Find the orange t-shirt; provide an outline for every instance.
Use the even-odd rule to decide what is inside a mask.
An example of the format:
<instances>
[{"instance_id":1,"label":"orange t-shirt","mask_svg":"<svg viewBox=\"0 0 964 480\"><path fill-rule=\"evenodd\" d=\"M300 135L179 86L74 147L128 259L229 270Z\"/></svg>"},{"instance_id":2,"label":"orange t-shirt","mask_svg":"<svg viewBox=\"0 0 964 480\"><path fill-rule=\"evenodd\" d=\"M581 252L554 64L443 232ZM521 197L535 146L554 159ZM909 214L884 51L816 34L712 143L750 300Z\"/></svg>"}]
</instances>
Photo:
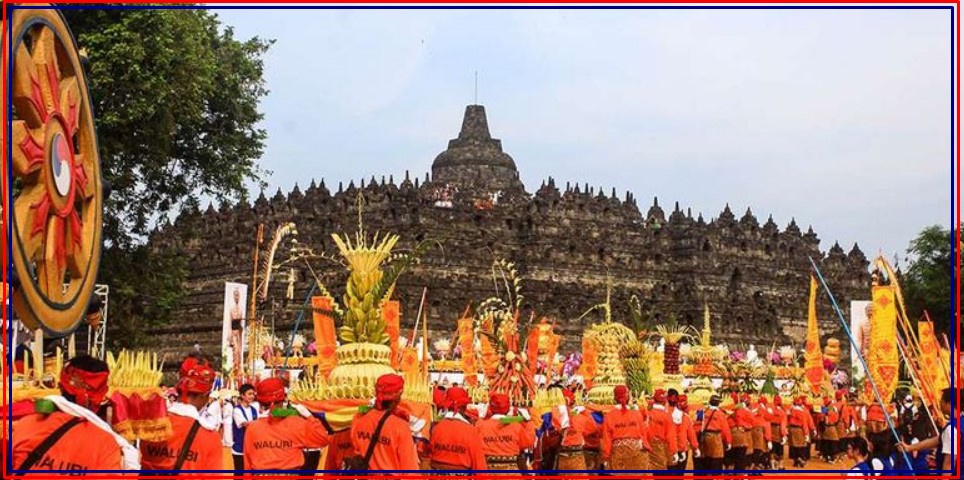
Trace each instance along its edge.
<instances>
[{"instance_id":1,"label":"orange t-shirt","mask_svg":"<svg viewBox=\"0 0 964 480\"><path fill-rule=\"evenodd\" d=\"M354 454L354 447L352 442L351 431L349 428L335 433L330 436L328 448L325 457L325 461L324 470L340 470L343 465L344 459Z\"/></svg>"},{"instance_id":2,"label":"orange t-shirt","mask_svg":"<svg viewBox=\"0 0 964 480\"><path fill-rule=\"evenodd\" d=\"M731 426L737 428L742 428L748 431L754 427L755 423L754 415L745 407L741 407L734 410L731 418L732 422Z\"/></svg>"},{"instance_id":3,"label":"orange t-shirt","mask_svg":"<svg viewBox=\"0 0 964 480\"><path fill-rule=\"evenodd\" d=\"M602 435L600 445L600 452L601 456L605 461L610 458L613 441L623 439L638 439L642 441L645 450L649 450L650 448L647 437L645 421L642 413L637 410L628 410L620 408L616 408L605 414L602 426Z\"/></svg>"},{"instance_id":4,"label":"orange t-shirt","mask_svg":"<svg viewBox=\"0 0 964 480\"><path fill-rule=\"evenodd\" d=\"M121 450L112 435L86 420L82 420L53 445L41 459L32 466L30 470L122 470ZM32 414L12 423L12 467L17 470L32 451L58 428L74 417L63 412L56 412L49 415Z\"/></svg>"},{"instance_id":5,"label":"orange t-shirt","mask_svg":"<svg viewBox=\"0 0 964 480\"><path fill-rule=\"evenodd\" d=\"M696 436L695 431L694 421L692 417L684 412L679 412L682 413L680 423L677 427L677 444L678 452L685 452L690 449L698 449L699 447Z\"/></svg>"},{"instance_id":6,"label":"orange t-shirt","mask_svg":"<svg viewBox=\"0 0 964 480\"><path fill-rule=\"evenodd\" d=\"M887 414L882 407L878 404L872 404L867 409L866 417L868 421L887 422Z\"/></svg>"},{"instance_id":7,"label":"orange t-shirt","mask_svg":"<svg viewBox=\"0 0 964 480\"><path fill-rule=\"evenodd\" d=\"M649 412L649 426L648 430L650 443L657 441L661 441L666 443L668 448L668 452L672 454L678 451L678 435L677 428L672 419L671 414L661 407L661 405L655 405Z\"/></svg>"},{"instance_id":8,"label":"orange t-shirt","mask_svg":"<svg viewBox=\"0 0 964 480\"><path fill-rule=\"evenodd\" d=\"M304 456L302 450L325 447L330 443L326 430L318 419L293 416L280 418L265 416L247 424L243 448L245 469L269 470L267 469L290 470L300 469L304 464Z\"/></svg>"},{"instance_id":9,"label":"orange t-shirt","mask_svg":"<svg viewBox=\"0 0 964 480\"><path fill-rule=\"evenodd\" d=\"M765 406L759 405L754 409L750 411L753 418L753 428L763 428L765 439L769 443L772 439L769 417L770 418Z\"/></svg>"},{"instance_id":10,"label":"orange t-shirt","mask_svg":"<svg viewBox=\"0 0 964 480\"><path fill-rule=\"evenodd\" d=\"M565 407L556 407L549 411L553 429L562 434L561 446L585 446L585 440L582 430L577 427L573 420L573 415L567 411L565 413L559 410Z\"/></svg>"},{"instance_id":11,"label":"orange t-shirt","mask_svg":"<svg viewBox=\"0 0 964 480\"><path fill-rule=\"evenodd\" d=\"M375 448L369 464L370 470L419 470L419 460L409 422L393 412L386 421L379 435L378 443ZM352 423L351 438L354 450L354 455L365 456L378 423L386 411L372 409L363 415L356 417Z\"/></svg>"},{"instance_id":12,"label":"orange t-shirt","mask_svg":"<svg viewBox=\"0 0 964 480\"><path fill-rule=\"evenodd\" d=\"M806 435L809 435L813 432L814 428L813 422L811 416L801 407L795 406L790 409L788 421L789 426L796 427L801 427Z\"/></svg>"},{"instance_id":13,"label":"orange t-shirt","mask_svg":"<svg viewBox=\"0 0 964 480\"><path fill-rule=\"evenodd\" d=\"M732 444L732 434L726 412L718 408L708 408L704 413L704 419L701 427L701 431L714 432L719 432L725 444Z\"/></svg>"},{"instance_id":14,"label":"orange t-shirt","mask_svg":"<svg viewBox=\"0 0 964 480\"><path fill-rule=\"evenodd\" d=\"M852 424L856 425L856 417L854 408L848 404L841 403L839 407L841 414L840 420L843 424L843 428L849 429Z\"/></svg>"},{"instance_id":15,"label":"orange t-shirt","mask_svg":"<svg viewBox=\"0 0 964 480\"><path fill-rule=\"evenodd\" d=\"M431 460L437 462L458 467L463 467L469 470L487 470L487 466L482 449L481 437L478 429L467 421L457 418L447 418L440 421L434 428L432 432L430 442Z\"/></svg>"},{"instance_id":16,"label":"orange t-shirt","mask_svg":"<svg viewBox=\"0 0 964 480\"><path fill-rule=\"evenodd\" d=\"M771 434L780 436L782 437L787 436L787 414L782 407L776 406L772 406L768 412L768 420L771 424ZM774 426L779 426L779 431L772 431Z\"/></svg>"},{"instance_id":17,"label":"orange t-shirt","mask_svg":"<svg viewBox=\"0 0 964 480\"><path fill-rule=\"evenodd\" d=\"M195 420L189 417L170 413L169 417L172 424L173 436L164 442L140 442L141 462L143 470L173 470L175 464L189 432ZM181 470L224 470L224 464L221 440L221 436L216 432L200 427L189 449Z\"/></svg>"},{"instance_id":18,"label":"orange t-shirt","mask_svg":"<svg viewBox=\"0 0 964 480\"><path fill-rule=\"evenodd\" d=\"M476 425L483 444L483 455L488 456L495 456L506 457L519 455L522 451L532 448L535 442L534 432L529 433L529 428L523 423L518 422L506 423L501 422L502 415L497 415L481 421Z\"/></svg>"},{"instance_id":19,"label":"orange t-shirt","mask_svg":"<svg viewBox=\"0 0 964 480\"><path fill-rule=\"evenodd\" d=\"M600 444L601 430L601 426L597 423L588 408L576 414L570 414L570 421L573 427L582 435L586 448L593 449L598 449Z\"/></svg>"}]
</instances>

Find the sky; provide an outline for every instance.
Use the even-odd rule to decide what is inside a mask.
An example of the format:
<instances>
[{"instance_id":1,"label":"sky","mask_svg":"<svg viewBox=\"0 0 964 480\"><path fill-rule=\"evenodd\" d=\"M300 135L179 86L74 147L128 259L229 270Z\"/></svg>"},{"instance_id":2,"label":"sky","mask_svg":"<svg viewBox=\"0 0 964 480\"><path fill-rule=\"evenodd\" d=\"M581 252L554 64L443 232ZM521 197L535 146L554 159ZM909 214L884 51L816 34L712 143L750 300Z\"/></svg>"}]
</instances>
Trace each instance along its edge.
<instances>
[{"instance_id":1,"label":"sky","mask_svg":"<svg viewBox=\"0 0 964 480\"><path fill-rule=\"evenodd\" d=\"M466 104L485 105L491 132L515 160L527 190L533 192L551 175L562 188L567 181L635 195L644 214L655 196L668 214L675 202L710 220L728 203L738 218L750 207L762 225L770 214L782 229L794 218L803 230L812 225L825 252L838 240L847 252L856 241L869 258L880 251L904 265L907 245L925 225L951 225L951 13L947 10L560 10L216 10L240 39L255 36L276 40L265 58L269 94L262 103L268 139L261 166L270 171L266 196L324 178L328 186L392 174L398 182L407 170L421 178L458 132Z\"/></svg>"}]
</instances>

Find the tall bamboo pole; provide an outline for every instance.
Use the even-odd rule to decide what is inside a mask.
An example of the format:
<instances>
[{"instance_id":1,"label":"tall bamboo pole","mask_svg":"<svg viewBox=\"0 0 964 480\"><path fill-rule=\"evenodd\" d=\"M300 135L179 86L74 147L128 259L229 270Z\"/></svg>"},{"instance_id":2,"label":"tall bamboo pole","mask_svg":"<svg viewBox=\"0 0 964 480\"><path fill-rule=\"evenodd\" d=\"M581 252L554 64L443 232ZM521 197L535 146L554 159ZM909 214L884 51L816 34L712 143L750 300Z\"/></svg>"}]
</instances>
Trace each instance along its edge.
<instances>
[{"instance_id":1,"label":"tall bamboo pole","mask_svg":"<svg viewBox=\"0 0 964 480\"><path fill-rule=\"evenodd\" d=\"M260 246L263 241L264 228L264 224L259 224L256 237L255 247L253 253L253 271L251 285L249 292L249 314L248 318L249 350L249 366L250 374L254 375L256 352L256 340L258 333L256 318L257 313L256 308L256 299L258 282L258 273L260 250ZM240 376L243 377L245 372L242 359L240 370Z\"/></svg>"}]
</instances>

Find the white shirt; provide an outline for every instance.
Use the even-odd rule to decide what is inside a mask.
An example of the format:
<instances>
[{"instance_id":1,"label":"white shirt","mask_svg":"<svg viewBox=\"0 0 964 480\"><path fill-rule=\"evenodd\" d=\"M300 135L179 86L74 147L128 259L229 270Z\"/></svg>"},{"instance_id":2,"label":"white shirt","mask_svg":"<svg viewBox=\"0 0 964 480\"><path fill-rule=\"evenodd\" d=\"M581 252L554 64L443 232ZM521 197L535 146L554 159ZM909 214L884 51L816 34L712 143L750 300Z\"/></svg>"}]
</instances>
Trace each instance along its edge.
<instances>
[{"instance_id":1,"label":"white shirt","mask_svg":"<svg viewBox=\"0 0 964 480\"><path fill-rule=\"evenodd\" d=\"M951 455L952 451L952 443L954 440L954 436L952 430L954 430L954 423L950 423L942 430L941 437L942 453L946 455ZM955 451L959 450L959 439L958 442L954 442L953 445ZM938 465L938 469L944 468L942 466Z\"/></svg>"},{"instance_id":2,"label":"white shirt","mask_svg":"<svg viewBox=\"0 0 964 480\"><path fill-rule=\"evenodd\" d=\"M233 433L230 427L233 416L233 405L227 401L222 408L222 442L224 447L233 447Z\"/></svg>"}]
</instances>

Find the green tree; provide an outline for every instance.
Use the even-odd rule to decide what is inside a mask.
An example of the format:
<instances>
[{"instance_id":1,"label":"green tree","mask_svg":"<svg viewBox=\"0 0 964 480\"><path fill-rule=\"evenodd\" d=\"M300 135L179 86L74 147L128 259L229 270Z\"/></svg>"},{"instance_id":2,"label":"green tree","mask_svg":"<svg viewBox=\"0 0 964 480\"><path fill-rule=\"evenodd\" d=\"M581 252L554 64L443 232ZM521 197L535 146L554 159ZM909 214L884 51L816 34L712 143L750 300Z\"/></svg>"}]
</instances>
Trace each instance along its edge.
<instances>
[{"instance_id":1,"label":"green tree","mask_svg":"<svg viewBox=\"0 0 964 480\"><path fill-rule=\"evenodd\" d=\"M145 330L169 321L187 271L183 259L169 253L150 252L144 241L158 223L205 197L223 201L236 200L245 194L247 181L260 182L265 173L256 163L262 154L266 132L257 126L263 117L258 104L266 94L262 58L272 42L257 38L237 40L231 27L223 25L216 15L206 10L109 10L87 9L62 11L72 31L89 58L88 76L104 175L112 190L104 208L104 252L99 281L111 285L109 337L116 347L136 345Z\"/></svg>"},{"instance_id":2,"label":"green tree","mask_svg":"<svg viewBox=\"0 0 964 480\"><path fill-rule=\"evenodd\" d=\"M949 324L953 310L951 306L953 256L951 231L937 224L923 229L911 243L907 251L911 256L911 262L905 275L904 286L910 315L923 315L924 309L928 312L937 329L944 332L949 332ZM956 276L960 278L961 269L959 263L956 267ZM960 291L959 284L957 293L959 297ZM960 236L956 239L960 245Z\"/></svg>"}]
</instances>

